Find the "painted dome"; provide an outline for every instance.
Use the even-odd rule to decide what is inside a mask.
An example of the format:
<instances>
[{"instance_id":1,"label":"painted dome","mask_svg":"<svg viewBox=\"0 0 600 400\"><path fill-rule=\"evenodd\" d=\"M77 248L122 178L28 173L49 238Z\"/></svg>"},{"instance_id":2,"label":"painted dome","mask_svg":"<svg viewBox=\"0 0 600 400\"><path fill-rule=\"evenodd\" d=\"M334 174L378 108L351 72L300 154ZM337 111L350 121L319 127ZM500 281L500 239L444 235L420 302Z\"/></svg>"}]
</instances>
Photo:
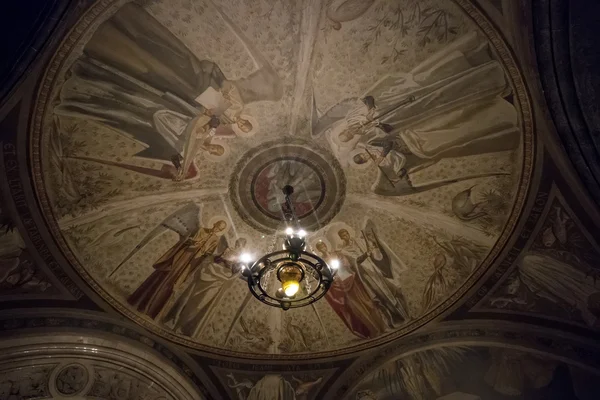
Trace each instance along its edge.
<instances>
[{"instance_id":1,"label":"painted dome","mask_svg":"<svg viewBox=\"0 0 600 400\"><path fill-rule=\"evenodd\" d=\"M482 275L506 240L521 209L532 160L529 107L520 78L505 45L473 7L461 1L414 2L410 1L335 1L323 6L318 2L287 7L275 2L161 0L128 2L104 0L89 9L64 40L47 69L40 88L31 132L34 175L40 203L62 251L89 284L124 315L162 336L189 346L219 353L282 356L349 352L391 340L422 326L452 305ZM288 311L267 307L251 296L235 262L243 250L258 255L268 250L280 224L281 188L288 183L295 187L294 202L314 253L341 260L340 271L328 295L312 306Z\"/></svg>"}]
</instances>

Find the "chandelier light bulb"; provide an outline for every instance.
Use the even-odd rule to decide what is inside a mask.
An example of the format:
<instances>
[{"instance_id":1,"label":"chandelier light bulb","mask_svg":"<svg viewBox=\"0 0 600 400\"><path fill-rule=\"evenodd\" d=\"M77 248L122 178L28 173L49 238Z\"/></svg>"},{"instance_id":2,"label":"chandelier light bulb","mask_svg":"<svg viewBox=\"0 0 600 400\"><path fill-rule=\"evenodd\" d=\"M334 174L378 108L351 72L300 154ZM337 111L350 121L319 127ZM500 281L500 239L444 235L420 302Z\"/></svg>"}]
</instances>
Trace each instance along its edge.
<instances>
[{"instance_id":1,"label":"chandelier light bulb","mask_svg":"<svg viewBox=\"0 0 600 400\"><path fill-rule=\"evenodd\" d=\"M252 261L252 256L248 253L242 253L240 256L239 260L242 262L247 264L248 263Z\"/></svg>"},{"instance_id":2,"label":"chandelier light bulb","mask_svg":"<svg viewBox=\"0 0 600 400\"><path fill-rule=\"evenodd\" d=\"M292 297L298 292L299 288L299 282L295 281L288 281L283 283L282 287L284 292L287 297Z\"/></svg>"},{"instance_id":3,"label":"chandelier light bulb","mask_svg":"<svg viewBox=\"0 0 600 400\"><path fill-rule=\"evenodd\" d=\"M326 261L307 249L307 231L301 228L290 196L293 192L293 187L287 185L282 189L285 196L285 202L281 204L283 223L274 234L273 243L269 248L268 253L258 257L244 253L240 254L239 258L242 269L242 274L247 280L249 289L252 295L264 304L286 310L311 304L325 296L334 280L337 270L340 265L339 260ZM283 250L274 251L274 247L280 242Z\"/></svg>"}]
</instances>

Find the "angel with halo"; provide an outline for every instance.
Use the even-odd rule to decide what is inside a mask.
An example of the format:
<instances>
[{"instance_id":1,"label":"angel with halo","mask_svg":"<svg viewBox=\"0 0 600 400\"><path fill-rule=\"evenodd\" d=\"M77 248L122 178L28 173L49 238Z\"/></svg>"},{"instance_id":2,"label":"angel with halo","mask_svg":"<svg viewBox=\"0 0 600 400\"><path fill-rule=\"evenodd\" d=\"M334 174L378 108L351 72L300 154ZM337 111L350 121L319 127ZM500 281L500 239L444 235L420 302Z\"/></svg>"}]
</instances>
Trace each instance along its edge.
<instances>
[{"instance_id":1,"label":"angel with halo","mask_svg":"<svg viewBox=\"0 0 600 400\"><path fill-rule=\"evenodd\" d=\"M342 225L329 230L328 234L332 235L331 240L338 243L338 251L350 260L360 279L390 328L395 328L408 321L411 317L406 301L400 287L394 282L395 274L405 271L407 267L387 244L381 239L372 220L366 218L361 234L364 245L359 244L350 227Z\"/></svg>"},{"instance_id":2,"label":"angel with halo","mask_svg":"<svg viewBox=\"0 0 600 400\"><path fill-rule=\"evenodd\" d=\"M367 338L374 338L382 334L385 330L385 324L380 314L371 312L377 306L365 288L350 258L333 249L329 240L325 238L320 238L315 241L313 246L320 257L327 261L337 260L340 264L336 277L332 283L325 297L330 306L354 335L362 339Z\"/></svg>"},{"instance_id":3,"label":"angel with halo","mask_svg":"<svg viewBox=\"0 0 600 400\"><path fill-rule=\"evenodd\" d=\"M206 257L196 269L191 278L162 320L163 324L167 325L172 322L174 331L192 337L197 337L211 317L215 304L219 304L226 291L236 280L241 278L242 265L239 259L242 253L247 250L248 240L243 237L238 237L231 249L225 235L221 235L216 249L213 255Z\"/></svg>"},{"instance_id":4,"label":"angel with halo","mask_svg":"<svg viewBox=\"0 0 600 400\"><path fill-rule=\"evenodd\" d=\"M178 241L153 264L154 270L146 280L128 297L127 301L139 311L154 319L165 310L172 301L174 296L187 282L204 260L214 254L217 249L220 235L224 233L227 227L227 222L223 219L218 219L208 228L202 227L201 216L201 207L193 202L183 207L166 218L141 241L109 276L113 275L130 259L153 239L165 231L170 230L180 235Z\"/></svg>"},{"instance_id":5,"label":"angel with halo","mask_svg":"<svg viewBox=\"0 0 600 400\"><path fill-rule=\"evenodd\" d=\"M423 294L422 303L422 313L428 312L446 295L449 289L449 283L444 274L447 269L455 270L464 280L476 268L483 259L488 250L483 246L469 242L464 239L459 237L455 237L450 240L442 241L431 235L431 239L443 250L435 255L433 261L434 267L434 271L427 281Z\"/></svg>"}]
</instances>

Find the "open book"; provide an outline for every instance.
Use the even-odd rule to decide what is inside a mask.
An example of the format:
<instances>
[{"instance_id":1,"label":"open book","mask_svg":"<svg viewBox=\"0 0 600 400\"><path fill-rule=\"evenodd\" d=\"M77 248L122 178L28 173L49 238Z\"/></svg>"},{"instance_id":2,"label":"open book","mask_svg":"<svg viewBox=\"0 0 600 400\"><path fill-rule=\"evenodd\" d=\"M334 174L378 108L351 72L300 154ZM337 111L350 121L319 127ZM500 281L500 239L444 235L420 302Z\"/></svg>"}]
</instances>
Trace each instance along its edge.
<instances>
[{"instance_id":1,"label":"open book","mask_svg":"<svg viewBox=\"0 0 600 400\"><path fill-rule=\"evenodd\" d=\"M208 87L203 93L196 97L195 101L204 107L209 110L216 116L221 116L232 104L226 100L220 92L216 90L212 87Z\"/></svg>"}]
</instances>

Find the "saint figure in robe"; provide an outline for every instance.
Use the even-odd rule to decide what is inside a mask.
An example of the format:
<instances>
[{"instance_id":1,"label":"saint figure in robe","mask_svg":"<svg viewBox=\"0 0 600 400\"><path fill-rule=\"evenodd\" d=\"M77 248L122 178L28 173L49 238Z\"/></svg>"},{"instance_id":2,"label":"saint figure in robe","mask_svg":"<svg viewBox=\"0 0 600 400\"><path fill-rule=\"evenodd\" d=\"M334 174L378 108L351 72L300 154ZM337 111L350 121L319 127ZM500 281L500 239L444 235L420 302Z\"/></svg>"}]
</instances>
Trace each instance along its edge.
<instances>
[{"instance_id":1,"label":"saint figure in robe","mask_svg":"<svg viewBox=\"0 0 600 400\"><path fill-rule=\"evenodd\" d=\"M397 287L393 280L385 276L389 268L381 269L382 266L380 262L374 262L374 259L379 258L374 249L363 249L358 243L350 234L348 230L343 228L337 232L340 244L338 251L349 260L354 270L356 270L370 298L372 298L377 308L383 316L389 328L396 328L411 318L403 295L401 289ZM381 252L387 252L383 247L379 246L376 251Z\"/></svg>"},{"instance_id":2,"label":"saint figure in robe","mask_svg":"<svg viewBox=\"0 0 600 400\"><path fill-rule=\"evenodd\" d=\"M386 327L381 315L372 311L375 305L367 292L349 259L344 255L334 251L330 252L326 242L318 241L315 246L321 258L328 261L336 259L340 262L340 266L334 279L325 297L329 304L351 332L359 338L374 338L380 335L384 332Z\"/></svg>"},{"instance_id":3,"label":"saint figure in robe","mask_svg":"<svg viewBox=\"0 0 600 400\"><path fill-rule=\"evenodd\" d=\"M255 63L255 71L248 76L233 80L227 78L215 62L200 58L186 47L179 39L142 7L132 2L124 5L112 17L100 24L84 47L82 56L74 62L66 76L60 94L60 103L54 110L56 115L80 118L96 121L146 145L136 156L161 161L169 166L181 156L187 169L176 173L185 178L197 176L197 169L191 160L197 155L184 151L193 132L204 131L210 120L205 116L216 115L224 126L246 133L253 129L251 122L240 114L245 104L267 100L276 101L282 97L282 82L266 58L261 55L226 15L217 8L221 23L229 27L248 50ZM222 155L225 150L221 144L203 140L204 146L196 147L215 157ZM169 175L169 171L154 171L124 164L122 167L157 176ZM216 98L215 91L219 93L221 100L218 105L211 100ZM91 160L121 167L120 163Z\"/></svg>"},{"instance_id":4,"label":"saint figure in robe","mask_svg":"<svg viewBox=\"0 0 600 400\"><path fill-rule=\"evenodd\" d=\"M194 338L201 332L202 328L209 318L211 309L221 300L225 291L233 281L241 277L241 266L239 259L247 244L247 239L238 237L233 248L229 248L225 237L221 236L216 250L213 256L208 257L198 266L187 287L176 301L163 320L166 324L174 321L173 329L177 332Z\"/></svg>"},{"instance_id":5,"label":"saint figure in robe","mask_svg":"<svg viewBox=\"0 0 600 400\"><path fill-rule=\"evenodd\" d=\"M500 63L492 57L487 41L474 32L464 36L425 60L410 72L385 76L369 89L366 96L345 99L331 107L324 113L319 112L316 99L313 99L312 131L315 136L325 133L334 153L338 156L343 166L349 162L355 165L374 161L381 171L373 187L375 193L383 195L401 195L415 192L408 174L429 166L445 158L512 150L519 146L520 134L516 109L508 100L512 90ZM418 191L427 190L453 182L449 180L435 185L420 187ZM358 107L362 99L370 99L363 108ZM352 151L357 149L364 149L359 154Z\"/></svg>"},{"instance_id":6,"label":"saint figure in robe","mask_svg":"<svg viewBox=\"0 0 600 400\"><path fill-rule=\"evenodd\" d=\"M155 319L171 299L173 293L179 289L203 262L206 258L211 256L217 247L219 235L226 227L226 221L218 220L211 228L201 228L191 236L178 242L153 264L154 271L128 298L129 304L136 306L138 311L142 312Z\"/></svg>"}]
</instances>

